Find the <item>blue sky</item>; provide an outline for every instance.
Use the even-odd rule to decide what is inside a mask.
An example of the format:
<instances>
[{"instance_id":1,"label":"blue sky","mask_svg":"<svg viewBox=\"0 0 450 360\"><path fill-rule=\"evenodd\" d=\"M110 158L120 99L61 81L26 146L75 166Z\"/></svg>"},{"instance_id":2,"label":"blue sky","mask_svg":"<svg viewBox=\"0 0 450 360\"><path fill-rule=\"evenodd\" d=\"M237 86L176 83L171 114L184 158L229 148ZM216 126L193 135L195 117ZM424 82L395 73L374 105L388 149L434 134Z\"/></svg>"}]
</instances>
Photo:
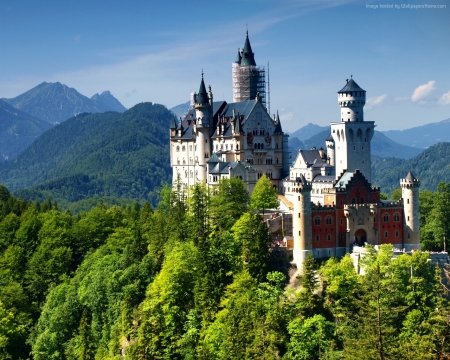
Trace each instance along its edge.
<instances>
[{"instance_id":1,"label":"blue sky","mask_svg":"<svg viewBox=\"0 0 450 360\"><path fill-rule=\"evenodd\" d=\"M44 1L1 0L0 4L1 54L0 97L14 97L45 81L63 83L89 97L98 92L109 90L127 107L146 101L164 104L170 108L188 100L190 91L198 90L202 68L207 85L211 85L215 100L232 100L231 67L239 47L243 46L247 28L257 64L266 66L270 62L271 113L279 110L284 130L294 131L310 122L323 125L340 120L336 93L350 76L367 92L365 119L376 121L378 130L404 129L450 118L450 0L353 1L349 0L311 0L145 1ZM419 8L435 4L442 8ZM391 3L394 8L382 8Z\"/></svg>"}]
</instances>

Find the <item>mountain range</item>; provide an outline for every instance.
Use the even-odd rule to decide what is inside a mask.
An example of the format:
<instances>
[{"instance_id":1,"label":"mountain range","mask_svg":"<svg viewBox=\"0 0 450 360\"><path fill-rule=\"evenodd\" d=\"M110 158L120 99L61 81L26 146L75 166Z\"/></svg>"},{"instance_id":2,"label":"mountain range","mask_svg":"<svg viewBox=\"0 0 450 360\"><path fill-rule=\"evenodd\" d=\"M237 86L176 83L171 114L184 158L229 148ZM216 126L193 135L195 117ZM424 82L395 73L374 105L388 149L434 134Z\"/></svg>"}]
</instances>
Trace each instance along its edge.
<instances>
[{"instance_id":1,"label":"mountain range","mask_svg":"<svg viewBox=\"0 0 450 360\"><path fill-rule=\"evenodd\" d=\"M394 156L400 158L409 159L419 154L423 149L399 144L392 140L382 133L378 131L375 131L374 136L371 142L371 153L373 157L390 157ZM326 149L325 141L330 134L330 127L322 127L311 124L306 125L306 129L307 134L312 134L316 131L321 131L302 141L296 136L293 134L302 134L303 128L290 135L289 140L289 146L291 150L291 161L295 160L296 153L300 150L310 149L313 147L322 148Z\"/></svg>"},{"instance_id":2,"label":"mountain range","mask_svg":"<svg viewBox=\"0 0 450 360\"><path fill-rule=\"evenodd\" d=\"M19 152L27 148L36 137L52 126L80 113L94 113L110 111L124 112L126 108L108 91L94 95L89 99L74 89L60 83L48 83L44 82L30 90L14 98L0 100L0 161L16 156Z\"/></svg>"},{"instance_id":3,"label":"mountain range","mask_svg":"<svg viewBox=\"0 0 450 360\"><path fill-rule=\"evenodd\" d=\"M383 133L391 139L401 144L413 147L425 148L441 142L450 142L450 118L439 122L431 123L425 125L403 130L397 130L383 131Z\"/></svg>"},{"instance_id":4,"label":"mountain range","mask_svg":"<svg viewBox=\"0 0 450 360\"><path fill-rule=\"evenodd\" d=\"M43 120L30 115L19 110L0 99L0 161L10 158L17 154L32 143L39 135L52 126L51 124Z\"/></svg>"},{"instance_id":5,"label":"mountain range","mask_svg":"<svg viewBox=\"0 0 450 360\"><path fill-rule=\"evenodd\" d=\"M112 96L108 91L108 94L102 93L102 95L95 94L91 99L81 94L76 90L58 82L54 83L44 82L16 97L9 99L1 99L4 101L24 112L53 124L59 123L80 113L94 113L110 111L117 111L117 103L112 100ZM111 100L115 104L114 108L110 106Z\"/></svg>"}]
</instances>

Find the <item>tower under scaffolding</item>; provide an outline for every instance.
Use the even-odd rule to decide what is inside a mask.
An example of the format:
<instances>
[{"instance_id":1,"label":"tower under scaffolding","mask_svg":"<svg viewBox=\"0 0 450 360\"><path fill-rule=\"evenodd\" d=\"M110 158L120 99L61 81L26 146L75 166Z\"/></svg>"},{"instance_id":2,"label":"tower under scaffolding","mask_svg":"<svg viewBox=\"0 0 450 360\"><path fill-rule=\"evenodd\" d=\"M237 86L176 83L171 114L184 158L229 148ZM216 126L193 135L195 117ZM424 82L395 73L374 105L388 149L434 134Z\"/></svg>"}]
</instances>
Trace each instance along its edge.
<instances>
[{"instance_id":1,"label":"tower under scaffolding","mask_svg":"<svg viewBox=\"0 0 450 360\"><path fill-rule=\"evenodd\" d=\"M258 93L262 103L266 108L266 92L265 69L263 66L250 65L248 66L242 66L237 63L233 63L232 66L233 92L233 102L240 102L255 99Z\"/></svg>"}]
</instances>

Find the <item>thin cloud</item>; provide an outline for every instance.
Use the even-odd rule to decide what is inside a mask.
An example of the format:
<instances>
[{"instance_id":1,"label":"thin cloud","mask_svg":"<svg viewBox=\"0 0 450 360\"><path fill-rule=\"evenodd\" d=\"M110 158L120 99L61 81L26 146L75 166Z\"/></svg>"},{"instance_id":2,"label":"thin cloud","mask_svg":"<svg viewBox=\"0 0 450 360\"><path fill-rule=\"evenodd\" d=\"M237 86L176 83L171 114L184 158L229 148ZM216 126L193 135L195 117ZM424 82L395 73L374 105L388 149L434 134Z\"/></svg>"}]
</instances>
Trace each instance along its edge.
<instances>
[{"instance_id":1,"label":"thin cloud","mask_svg":"<svg viewBox=\"0 0 450 360\"><path fill-rule=\"evenodd\" d=\"M383 94L383 95L378 96L367 99L365 109L368 110L372 109L373 108L382 104L387 97L387 94Z\"/></svg>"},{"instance_id":2,"label":"thin cloud","mask_svg":"<svg viewBox=\"0 0 450 360\"><path fill-rule=\"evenodd\" d=\"M284 122L286 122L292 120L294 117L294 113L292 112L291 112L284 114L280 114L279 116L281 121Z\"/></svg>"},{"instance_id":3,"label":"thin cloud","mask_svg":"<svg viewBox=\"0 0 450 360\"><path fill-rule=\"evenodd\" d=\"M411 101L416 102L426 97L436 88L434 86L436 81L432 80L427 83L422 85L421 85L414 90L414 92L411 97Z\"/></svg>"},{"instance_id":4,"label":"thin cloud","mask_svg":"<svg viewBox=\"0 0 450 360\"><path fill-rule=\"evenodd\" d=\"M406 101L410 100L410 97L396 97L394 100L397 102Z\"/></svg>"},{"instance_id":5,"label":"thin cloud","mask_svg":"<svg viewBox=\"0 0 450 360\"><path fill-rule=\"evenodd\" d=\"M440 105L446 105L450 104L450 91L446 92L448 93L445 93L439 98L438 103Z\"/></svg>"}]
</instances>

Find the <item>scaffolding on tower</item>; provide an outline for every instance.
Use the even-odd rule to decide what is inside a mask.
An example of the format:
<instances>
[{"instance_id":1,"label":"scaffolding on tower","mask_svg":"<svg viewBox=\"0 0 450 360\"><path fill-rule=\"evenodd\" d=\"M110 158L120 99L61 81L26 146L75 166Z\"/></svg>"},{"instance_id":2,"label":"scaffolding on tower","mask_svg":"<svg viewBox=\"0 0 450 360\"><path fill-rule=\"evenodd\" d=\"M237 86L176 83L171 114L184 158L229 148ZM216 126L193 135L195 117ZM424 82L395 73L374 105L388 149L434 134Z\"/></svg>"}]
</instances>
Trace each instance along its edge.
<instances>
[{"instance_id":1,"label":"scaffolding on tower","mask_svg":"<svg viewBox=\"0 0 450 360\"><path fill-rule=\"evenodd\" d=\"M241 66L237 63L233 63L232 68L233 90L233 102L240 102L255 99L258 92L260 100L264 107L266 107L266 92L265 69L263 66L257 66L253 65L247 66Z\"/></svg>"}]
</instances>

